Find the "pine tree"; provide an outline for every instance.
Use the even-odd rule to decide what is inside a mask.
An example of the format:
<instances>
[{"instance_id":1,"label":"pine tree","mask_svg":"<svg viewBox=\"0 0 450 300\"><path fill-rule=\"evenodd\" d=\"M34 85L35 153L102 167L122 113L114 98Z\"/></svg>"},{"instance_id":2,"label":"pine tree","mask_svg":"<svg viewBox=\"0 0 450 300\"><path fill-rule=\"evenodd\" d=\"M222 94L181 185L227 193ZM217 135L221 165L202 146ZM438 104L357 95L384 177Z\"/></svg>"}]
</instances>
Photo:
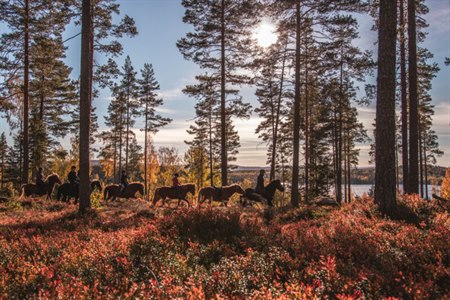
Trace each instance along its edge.
<instances>
[{"instance_id":1,"label":"pine tree","mask_svg":"<svg viewBox=\"0 0 450 300\"><path fill-rule=\"evenodd\" d=\"M409 191L407 192L418 194L419 190L419 124L418 101L417 57L416 8L416 0L408 0L408 75L409 83L408 81L409 93L409 173L408 177L409 181L408 187Z\"/></svg>"},{"instance_id":2,"label":"pine tree","mask_svg":"<svg viewBox=\"0 0 450 300\"><path fill-rule=\"evenodd\" d=\"M6 169L7 167L7 161L9 149L7 142L5 133L3 131L0 137L0 189L3 190L4 186L7 181Z\"/></svg>"},{"instance_id":3,"label":"pine tree","mask_svg":"<svg viewBox=\"0 0 450 300\"><path fill-rule=\"evenodd\" d=\"M23 95L22 111L22 117L19 118L22 123L21 129L23 134L23 150L24 154L22 170L22 183L28 182L29 172L29 130L30 100L30 84L33 74L30 74L30 65L32 57L34 53L31 48L35 45L37 37L42 36L54 37L59 35L67 22L67 19L61 17L61 6L51 1L32 1L28 0L22 1L10 1L2 0L0 3L1 13L0 21L4 22L8 27L9 31L1 35L0 40L0 52L4 58L0 70L4 74L6 79L1 87L2 93L6 99L4 107L12 108L10 99L19 93Z\"/></svg>"},{"instance_id":4,"label":"pine tree","mask_svg":"<svg viewBox=\"0 0 450 300\"><path fill-rule=\"evenodd\" d=\"M380 0L379 16L378 57L377 100L376 115L376 137L375 141L376 145L375 158L376 167L375 190L375 201L379 206L381 211L385 214L393 213L396 208L395 148L395 92L396 78L395 74L396 66L396 31L397 3L386 0Z\"/></svg>"},{"instance_id":5,"label":"pine tree","mask_svg":"<svg viewBox=\"0 0 450 300\"><path fill-rule=\"evenodd\" d=\"M221 152L221 141L222 125L221 121L220 94L217 88L218 84L213 75L206 74L196 77L198 84L187 86L182 92L198 100L195 106L196 112L195 125L191 125L187 132L194 136L193 140L185 142L192 148L204 148L208 150L209 170L209 177L211 186L216 184L218 162L220 162ZM228 115L226 119L228 162L234 162L236 158L240 144L238 135L231 123L231 116L242 118L246 118L250 107L246 106L245 110L241 110L239 102L234 105L234 100L229 106ZM237 97L235 101L240 102L237 89L227 89L226 94L232 96ZM232 166L228 165L229 169Z\"/></svg>"},{"instance_id":6,"label":"pine tree","mask_svg":"<svg viewBox=\"0 0 450 300\"><path fill-rule=\"evenodd\" d=\"M152 133L156 134L160 128L170 123L171 119L162 117L161 115L157 114L156 109L163 104L163 99L158 97L156 93L160 88L159 84L156 79L152 65L146 63L141 71L141 79L138 80L138 95L140 104L144 110L140 112L144 117L144 182L145 190L148 191L147 175L148 165L147 167L148 159L148 133Z\"/></svg>"},{"instance_id":7,"label":"pine tree","mask_svg":"<svg viewBox=\"0 0 450 300\"><path fill-rule=\"evenodd\" d=\"M280 39L280 41L272 46L258 63L261 68L260 74L256 80L256 84L257 88L255 93L261 106L255 110L263 120L257 127L256 132L263 141L267 143L269 147L267 155L270 168L270 181L275 179L277 168L277 161L280 155L279 138L279 130L282 120L282 116L286 114L285 98L288 94L285 89L287 84L285 79L287 55L286 50L286 43L285 39Z\"/></svg>"},{"instance_id":8,"label":"pine tree","mask_svg":"<svg viewBox=\"0 0 450 300\"><path fill-rule=\"evenodd\" d=\"M119 85L116 86L117 91L116 92L122 95L125 102L126 110L125 118L124 122L125 126L125 170L128 171L129 147L130 140L134 137L134 135L131 130L135 123L134 117L139 116L139 103L137 97L137 81L136 76L137 72L133 68L130 57L127 55L121 74L122 78ZM130 135L132 136L130 139Z\"/></svg>"},{"instance_id":9,"label":"pine tree","mask_svg":"<svg viewBox=\"0 0 450 300\"><path fill-rule=\"evenodd\" d=\"M90 180L89 176L90 166L90 128L91 112L93 69L93 22L91 0L83 0L82 9L82 31L81 60L80 103L80 119L79 168L80 183L79 200L79 210L82 214L91 207L90 194Z\"/></svg>"},{"instance_id":10,"label":"pine tree","mask_svg":"<svg viewBox=\"0 0 450 300\"><path fill-rule=\"evenodd\" d=\"M251 46L253 42L251 38L251 31L258 22L258 10L260 6L257 0L183 0L182 3L186 10L183 21L194 26L195 31L187 34L185 38L180 39L177 44L178 48L185 58L197 63L200 67L211 71L217 83L220 94L220 115L221 169L222 185L228 185L228 161L229 149L227 149L229 137L226 132L232 133L232 125L226 123L231 121L231 114L230 109L242 115L248 116L249 106L243 103L240 96L232 100L233 107L226 104L231 101L227 97L227 86L234 86L249 82L249 77L237 71L249 67L251 55Z\"/></svg>"},{"instance_id":11,"label":"pine tree","mask_svg":"<svg viewBox=\"0 0 450 300\"><path fill-rule=\"evenodd\" d=\"M114 87L112 90L114 98L110 103L108 107L108 112L105 116L105 125L112 129L109 131L103 131L98 136L102 139L104 146L101 150L100 155L103 161L109 160L108 153L112 153L112 176L113 182L118 182L122 169L122 162L123 138L126 134L125 130L124 121L126 113L126 102L122 94L118 93L118 89Z\"/></svg>"}]
</instances>

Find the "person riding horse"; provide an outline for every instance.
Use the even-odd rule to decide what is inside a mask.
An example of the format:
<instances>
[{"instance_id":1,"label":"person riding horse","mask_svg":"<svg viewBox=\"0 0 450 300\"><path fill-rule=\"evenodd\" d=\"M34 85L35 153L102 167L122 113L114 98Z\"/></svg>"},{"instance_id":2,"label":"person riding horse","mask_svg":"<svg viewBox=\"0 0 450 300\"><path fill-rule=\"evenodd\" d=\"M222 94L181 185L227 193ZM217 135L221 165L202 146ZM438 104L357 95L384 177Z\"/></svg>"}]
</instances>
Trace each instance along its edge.
<instances>
[{"instance_id":1,"label":"person riding horse","mask_svg":"<svg viewBox=\"0 0 450 300\"><path fill-rule=\"evenodd\" d=\"M68 174L67 180L71 185L74 191L76 191L78 187L79 179L79 178L76 171L76 167L72 165L71 170Z\"/></svg>"},{"instance_id":2,"label":"person riding horse","mask_svg":"<svg viewBox=\"0 0 450 300\"><path fill-rule=\"evenodd\" d=\"M257 178L257 184L255 190L255 192L261 195L265 194L264 193L264 180L265 170L261 169L260 172L259 176Z\"/></svg>"},{"instance_id":3,"label":"person riding horse","mask_svg":"<svg viewBox=\"0 0 450 300\"><path fill-rule=\"evenodd\" d=\"M178 173L175 173L172 179L172 187L176 192L176 193L178 196L178 198L181 198L181 189L180 184L178 179L179 175Z\"/></svg>"},{"instance_id":4,"label":"person riding horse","mask_svg":"<svg viewBox=\"0 0 450 300\"><path fill-rule=\"evenodd\" d=\"M41 167L39 167L36 176L36 184L38 191L42 192L45 191L45 177L43 173L43 168Z\"/></svg>"},{"instance_id":5,"label":"person riding horse","mask_svg":"<svg viewBox=\"0 0 450 300\"><path fill-rule=\"evenodd\" d=\"M127 175L125 170L122 170L121 179L121 186L120 193L123 194L123 193L128 185L129 185L128 176L129 175Z\"/></svg>"}]
</instances>

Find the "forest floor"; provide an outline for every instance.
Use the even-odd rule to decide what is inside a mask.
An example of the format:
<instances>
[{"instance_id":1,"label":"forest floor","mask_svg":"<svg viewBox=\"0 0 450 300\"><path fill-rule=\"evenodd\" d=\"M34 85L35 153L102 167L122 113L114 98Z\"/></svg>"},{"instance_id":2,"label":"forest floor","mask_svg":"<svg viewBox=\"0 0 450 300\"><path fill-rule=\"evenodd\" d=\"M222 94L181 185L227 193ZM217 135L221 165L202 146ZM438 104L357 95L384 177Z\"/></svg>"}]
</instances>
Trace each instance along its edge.
<instances>
[{"instance_id":1,"label":"forest floor","mask_svg":"<svg viewBox=\"0 0 450 300\"><path fill-rule=\"evenodd\" d=\"M84 216L80 216L75 205L37 199L10 200L0 204L0 298L73 298L182 298L201 299L222 298L349 299L411 298L418 299L449 297L450 219L448 214L432 202L427 202L415 197L405 197L400 200L398 220L391 220L380 216L371 198L366 198L337 208L307 205L296 208L242 208L238 207L170 208L152 208L149 203L142 200L120 200L92 210Z\"/></svg>"}]
</instances>

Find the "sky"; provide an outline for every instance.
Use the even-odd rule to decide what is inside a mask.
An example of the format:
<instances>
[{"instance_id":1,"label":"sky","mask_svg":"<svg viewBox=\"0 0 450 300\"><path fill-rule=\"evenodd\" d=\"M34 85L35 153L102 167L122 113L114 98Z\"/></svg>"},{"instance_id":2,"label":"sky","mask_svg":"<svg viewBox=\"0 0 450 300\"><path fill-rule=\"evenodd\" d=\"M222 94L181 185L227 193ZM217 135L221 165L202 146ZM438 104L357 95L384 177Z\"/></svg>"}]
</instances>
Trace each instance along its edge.
<instances>
[{"instance_id":1,"label":"sky","mask_svg":"<svg viewBox=\"0 0 450 300\"><path fill-rule=\"evenodd\" d=\"M126 14L134 18L139 34L133 38L123 38L121 41L124 47L123 55L117 59L118 66L122 66L126 56L129 55L138 74L145 63L151 63L155 71L155 75L161 86L160 94L164 100L164 105L159 111L164 116L174 120L152 137L156 146L176 147L181 155L188 149L184 141L192 139L186 131L195 120L195 101L182 93L184 87L195 82L195 75L202 73L197 65L184 59L176 46L176 42L193 28L182 22L184 11L180 0L119 0L121 16ZM440 148L446 153L437 160L439 165L450 166L450 67L444 66L444 57L450 57L450 0L430 0L426 1L431 11L425 18L430 25L427 30L429 34L424 45L435 55L434 59L441 69L433 83L433 89L431 93L435 107L435 115L433 119L433 129L438 133ZM237 164L243 166L264 166L266 162L266 146L255 134L256 127L260 121L254 113L249 120L239 120L235 122L241 141ZM366 15L357 16L360 26L360 38L354 43L361 48L374 51L375 56L377 33L370 30L372 25L372 19ZM80 39L76 38L67 42L67 63L73 68L72 77L77 78L79 73L80 55ZM104 90L93 102L98 115L100 130L106 130L103 117L111 100L109 90ZM365 126L372 137L372 125L375 115L374 103L367 107L358 107L359 119ZM255 109L258 105L253 87L242 87L241 94ZM360 166L369 166L369 144L360 144ZM271 24L265 19L262 30L255 29L261 39L273 38L270 33ZM134 129L139 143L143 145L142 121L138 120ZM80 27L69 27L64 35L69 37L79 32ZM96 55L95 60L104 61L104 57ZM0 121L1 132L6 125L4 121ZM68 148L68 137L62 143ZM368 78L369 82L375 83L375 78Z\"/></svg>"}]
</instances>

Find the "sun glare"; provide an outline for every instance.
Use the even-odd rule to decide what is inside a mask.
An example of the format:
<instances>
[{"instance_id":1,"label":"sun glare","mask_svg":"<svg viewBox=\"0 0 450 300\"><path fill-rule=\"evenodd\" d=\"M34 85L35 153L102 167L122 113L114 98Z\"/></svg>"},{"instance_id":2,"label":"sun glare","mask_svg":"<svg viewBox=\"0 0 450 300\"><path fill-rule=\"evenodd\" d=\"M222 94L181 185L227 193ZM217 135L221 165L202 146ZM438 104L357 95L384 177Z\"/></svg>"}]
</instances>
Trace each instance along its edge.
<instances>
[{"instance_id":1,"label":"sun glare","mask_svg":"<svg viewBox=\"0 0 450 300\"><path fill-rule=\"evenodd\" d=\"M275 29L276 29L274 24L266 22L262 22L259 26L254 32L254 36L258 43L261 47L267 47L275 43L277 39L277 34L275 33Z\"/></svg>"}]
</instances>

